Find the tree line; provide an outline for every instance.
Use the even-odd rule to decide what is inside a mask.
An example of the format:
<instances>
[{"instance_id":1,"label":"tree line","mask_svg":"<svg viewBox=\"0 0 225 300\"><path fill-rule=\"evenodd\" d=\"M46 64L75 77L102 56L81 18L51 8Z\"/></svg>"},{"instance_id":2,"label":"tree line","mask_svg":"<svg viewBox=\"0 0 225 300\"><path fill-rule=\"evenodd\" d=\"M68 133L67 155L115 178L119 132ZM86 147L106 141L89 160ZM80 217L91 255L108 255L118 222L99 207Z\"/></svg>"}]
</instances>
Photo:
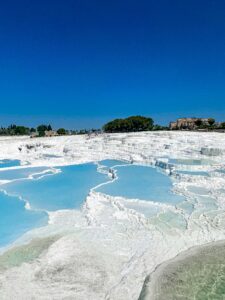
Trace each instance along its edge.
<instances>
[{"instance_id":1,"label":"tree line","mask_svg":"<svg viewBox=\"0 0 225 300\"><path fill-rule=\"evenodd\" d=\"M33 128L26 127L24 126L11 125L7 127L1 127L0 130L0 135L8 135L12 136L17 135L27 135L32 134L30 133L37 131Z\"/></svg>"},{"instance_id":2,"label":"tree line","mask_svg":"<svg viewBox=\"0 0 225 300\"><path fill-rule=\"evenodd\" d=\"M31 128L23 126L18 126L14 124L11 125L7 127L1 127L0 130L0 135L12 136L16 136L29 135L35 134L38 136L45 136L45 132L48 131L52 131L52 127L49 123L49 125L45 125L43 124L36 127L38 128L35 128L31 127ZM67 134L67 132L64 128L60 128L56 131L59 135L63 135Z\"/></svg>"},{"instance_id":3,"label":"tree line","mask_svg":"<svg viewBox=\"0 0 225 300\"><path fill-rule=\"evenodd\" d=\"M66 134L74 135L78 135L91 133L95 133L101 131L97 129L93 129L89 130L87 129L75 130L67 130L64 128L60 128L55 131L54 132L51 125L42 124L38 126L35 128L31 127L31 128L24 126L18 126L13 124L7 127L0 127L0 136L20 136L27 135L31 136L33 135L39 137L43 137L47 134L45 133L48 132L53 131L54 133L58 135L68 135Z\"/></svg>"},{"instance_id":4,"label":"tree line","mask_svg":"<svg viewBox=\"0 0 225 300\"><path fill-rule=\"evenodd\" d=\"M203 119L198 119L195 121L195 125L200 129L225 129L225 122L217 123L216 124L216 120L213 118L209 118L208 120L208 124L206 124L201 120Z\"/></svg>"},{"instance_id":5,"label":"tree line","mask_svg":"<svg viewBox=\"0 0 225 300\"><path fill-rule=\"evenodd\" d=\"M155 124L153 119L149 117L137 116L130 116L132 117L125 118L115 119L105 124L102 129L103 132L109 133L126 132L132 132L164 130L168 130L168 127L162 126ZM41 137L45 136L46 132L52 131L52 125L41 124L35 128L31 127L31 128L23 126L18 126L13 124L7 127L0 127L0 135L12 136L23 135L33 135ZM194 122L199 129L209 128L207 129L225 129L225 122L220 123L216 123L214 118L208 118L208 125L203 122L202 119L198 119ZM59 135L64 135L69 134L74 135L83 134L98 133L102 130L97 129L93 129L89 130L85 129L77 130L67 130L63 128L59 128L55 133Z\"/></svg>"},{"instance_id":6,"label":"tree line","mask_svg":"<svg viewBox=\"0 0 225 300\"><path fill-rule=\"evenodd\" d=\"M149 117L137 116L131 116L131 117L120 119L116 119L112 121L109 122L103 126L103 131L106 132L110 133L123 132L137 132L142 131L161 130L168 130L168 127L161 126L156 124L155 126L154 123L153 119Z\"/></svg>"},{"instance_id":7,"label":"tree line","mask_svg":"<svg viewBox=\"0 0 225 300\"><path fill-rule=\"evenodd\" d=\"M57 131L53 131L59 135L64 135L69 134L74 135L85 134L89 134L93 133L96 134L100 132L112 132L110 133L119 132L136 132L140 131L161 130L168 130L168 127L165 127L155 124L152 118L148 117L138 116L132 116L127 118L121 119L116 119L109 122L103 126L102 130L97 129L93 129L87 130L88 129L74 130L67 130L63 128L59 128ZM31 128L23 126L11 125L7 127L0 127L0 135L8 135L13 136L20 135L18 136L25 135L31 135L36 136L43 137L47 134L45 133L53 130L51 125L41 124L35 128Z\"/></svg>"}]
</instances>

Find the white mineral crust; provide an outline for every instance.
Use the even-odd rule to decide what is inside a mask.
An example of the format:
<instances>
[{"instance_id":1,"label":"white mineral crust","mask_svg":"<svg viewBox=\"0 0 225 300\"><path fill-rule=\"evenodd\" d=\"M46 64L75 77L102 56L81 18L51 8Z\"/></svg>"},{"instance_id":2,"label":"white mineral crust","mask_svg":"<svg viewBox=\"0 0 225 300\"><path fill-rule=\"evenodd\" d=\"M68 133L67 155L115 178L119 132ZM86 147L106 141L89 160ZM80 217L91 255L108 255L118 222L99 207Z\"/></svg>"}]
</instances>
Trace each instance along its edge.
<instances>
[{"instance_id":1,"label":"white mineral crust","mask_svg":"<svg viewBox=\"0 0 225 300\"><path fill-rule=\"evenodd\" d=\"M11 138L0 138L1 147L0 159L19 159L24 163L29 162L31 166L55 166L75 164L111 159L130 161L137 164L148 165L154 165L158 160L167 171L168 167L168 158L177 159L202 159L210 162L202 165L177 166L181 169L209 172L210 176L197 176L181 175L175 180L177 175L172 172L173 188L174 192L186 196L186 204L192 205L193 211L188 215L183 207L163 204L109 196L99 193L93 189L85 201L81 211L66 210L49 213L49 226L34 230L23 237L24 240L59 233L61 237L55 242L34 261L23 263L19 266L0 271L0 295L1 300L60 299L111 299L115 300L138 299L145 278L161 263L176 256L180 252L196 245L200 245L213 241L225 239L225 174L217 171L224 168L225 156L225 135L221 133L169 132L156 132L117 134L105 134L92 137L84 136L72 136L30 139L25 137ZM149 217L128 205L128 202L141 207L147 212L156 211L156 216Z\"/></svg>"}]
</instances>

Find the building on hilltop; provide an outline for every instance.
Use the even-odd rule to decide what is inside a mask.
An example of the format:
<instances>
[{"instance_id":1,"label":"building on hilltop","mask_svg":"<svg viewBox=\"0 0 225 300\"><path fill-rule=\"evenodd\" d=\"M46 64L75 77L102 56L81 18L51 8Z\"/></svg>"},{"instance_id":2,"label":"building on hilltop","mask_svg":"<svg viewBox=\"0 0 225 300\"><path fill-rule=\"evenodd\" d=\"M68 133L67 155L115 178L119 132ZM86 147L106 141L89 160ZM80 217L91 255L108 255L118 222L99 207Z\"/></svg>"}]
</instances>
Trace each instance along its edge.
<instances>
[{"instance_id":1,"label":"building on hilltop","mask_svg":"<svg viewBox=\"0 0 225 300\"><path fill-rule=\"evenodd\" d=\"M45 131L45 137L49 137L58 136L58 133L56 131L52 130L49 130Z\"/></svg>"},{"instance_id":2,"label":"building on hilltop","mask_svg":"<svg viewBox=\"0 0 225 300\"><path fill-rule=\"evenodd\" d=\"M43 137L52 137L60 135L55 131L53 130L45 130L42 134L42 132L35 131L37 132L33 132L30 134L30 138Z\"/></svg>"},{"instance_id":3,"label":"building on hilltop","mask_svg":"<svg viewBox=\"0 0 225 300\"><path fill-rule=\"evenodd\" d=\"M207 118L180 118L176 120L178 121L172 122L170 122L170 130L192 130L196 129L200 126L209 126L209 119Z\"/></svg>"}]
</instances>

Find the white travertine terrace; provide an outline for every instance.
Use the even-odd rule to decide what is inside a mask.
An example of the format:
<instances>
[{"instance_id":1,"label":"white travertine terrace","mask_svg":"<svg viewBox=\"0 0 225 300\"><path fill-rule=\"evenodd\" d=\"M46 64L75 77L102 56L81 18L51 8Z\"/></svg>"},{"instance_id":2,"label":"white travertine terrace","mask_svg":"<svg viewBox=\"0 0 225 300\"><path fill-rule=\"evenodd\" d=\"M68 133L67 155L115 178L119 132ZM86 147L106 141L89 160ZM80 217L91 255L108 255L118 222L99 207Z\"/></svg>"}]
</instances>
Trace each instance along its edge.
<instances>
[{"instance_id":1,"label":"white travertine terrace","mask_svg":"<svg viewBox=\"0 0 225 300\"><path fill-rule=\"evenodd\" d=\"M120 197L113 197L98 193L93 189L87 198L81 211L71 210L58 211L49 213L49 225L43 228L34 230L23 237L23 241L27 241L34 237L40 237L60 233L62 237L55 242L35 260L6 270L0 270L0 289L1 299L116 299L137 299L147 275L154 271L159 264L174 257L179 253L193 246L200 245L213 241L225 239L225 173L219 172L224 169L225 161L225 135L221 133L171 132L156 132L117 134L105 134L93 137L83 136L68 136L62 137L30 139L25 137L11 138L0 138L1 147L0 154L0 159L19 159L23 162L29 162L31 166L56 166L111 159L124 160L139 164L150 165L158 164L161 168L165 168L165 172L170 173L174 183L173 191L186 197L186 203L177 206L141 201L137 199L124 199ZM196 164L171 166L168 159L201 159L207 163L200 165ZM154 217L149 217L127 206L128 202L143 207L146 212L156 209L157 213ZM209 172L209 176L191 176L187 174L177 175L176 169L191 171L204 171ZM186 205L192 208L189 214L185 208Z\"/></svg>"}]
</instances>

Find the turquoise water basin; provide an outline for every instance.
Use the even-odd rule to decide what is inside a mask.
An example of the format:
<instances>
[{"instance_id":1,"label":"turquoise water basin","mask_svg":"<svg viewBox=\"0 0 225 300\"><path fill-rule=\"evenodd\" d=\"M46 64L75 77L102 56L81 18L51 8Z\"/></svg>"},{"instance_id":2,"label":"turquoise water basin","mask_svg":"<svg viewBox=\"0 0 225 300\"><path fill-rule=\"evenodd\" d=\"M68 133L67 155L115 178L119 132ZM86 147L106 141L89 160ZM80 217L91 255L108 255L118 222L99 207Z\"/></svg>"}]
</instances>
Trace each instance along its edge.
<instances>
[{"instance_id":1,"label":"turquoise water basin","mask_svg":"<svg viewBox=\"0 0 225 300\"><path fill-rule=\"evenodd\" d=\"M4 194L5 193L0 192L0 247L8 244L12 242L20 236L26 232L34 228L47 224L48 220L48 215L44 212L34 211L25 209L25 203L16 197L12 197Z\"/></svg>"},{"instance_id":2,"label":"turquoise water basin","mask_svg":"<svg viewBox=\"0 0 225 300\"><path fill-rule=\"evenodd\" d=\"M116 167L118 179L112 183L98 187L97 191L113 196L119 196L127 198L146 200L150 200L164 203L175 204L184 201L184 197L175 194L171 191L172 187L172 182L170 178L166 175L162 173L158 172L156 168L141 166L134 165L130 165L123 167Z\"/></svg>"},{"instance_id":3,"label":"turquoise water basin","mask_svg":"<svg viewBox=\"0 0 225 300\"><path fill-rule=\"evenodd\" d=\"M49 211L53 211L63 209L70 209L79 208L82 204L87 196L91 188L109 179L107 176L97 172L97 167L93 164L83 164L81 165L76 165L61 167L60 166L61 172L51 176L45 176L38 180L32 179L20 180L6 184L2 188L12 195L19 196L28 201L33 209L37 209Z\"/></svg>"},{"instance_id":4,"label":"turquoise water basin","mask_svg":"<svg viewBox=\"0 0 225 300\"><path fill-rule=\"evenodd\" d=\"M12 180L26 178L33 174L42 172L48 169L45 167L32 167L30 168L24 168L9 170L1 170L0 173L0 180Z\"/></svg>"},{"instance_id":5,"label":"turquoise water basin","mask_svg":"<svg viewBox=\"0 0 225 300\"><path fill-rule=\"evenodd\" d=\"M0 168L6 168L11 167L20 166L20 161L18 160L13 160L3 159L5 160L0 160Z\"/></svg>"}]
</instances>

